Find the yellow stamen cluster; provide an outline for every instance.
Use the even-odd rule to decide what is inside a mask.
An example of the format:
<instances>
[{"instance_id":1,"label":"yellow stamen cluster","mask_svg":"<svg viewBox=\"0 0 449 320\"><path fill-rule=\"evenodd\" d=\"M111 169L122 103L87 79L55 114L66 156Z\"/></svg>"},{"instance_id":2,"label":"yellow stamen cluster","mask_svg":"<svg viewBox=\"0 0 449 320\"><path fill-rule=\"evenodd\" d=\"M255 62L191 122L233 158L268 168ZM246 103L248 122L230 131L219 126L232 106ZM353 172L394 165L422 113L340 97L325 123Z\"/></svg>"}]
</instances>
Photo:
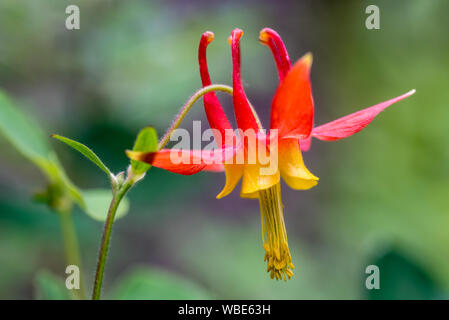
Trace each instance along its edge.
<instances>
[{"instance_id":1,"label":"yellow stamen cluster","mask_svg":"<svg viewBox=\"0 0 449 320\"><path fill-rule=\"evenodd\" d=\"M291 261L291 255L289 250L283 214L283 207L281 199L280 187L280 183L279 183L267 189L259 191L259 197L261 216L263 246L265 250L265 257L264 261L267 261L267 272L269 272L272 279L276 278L278 280L282 279L285 281L293 276L294 265Z\"/></svg>"}]
</instances>

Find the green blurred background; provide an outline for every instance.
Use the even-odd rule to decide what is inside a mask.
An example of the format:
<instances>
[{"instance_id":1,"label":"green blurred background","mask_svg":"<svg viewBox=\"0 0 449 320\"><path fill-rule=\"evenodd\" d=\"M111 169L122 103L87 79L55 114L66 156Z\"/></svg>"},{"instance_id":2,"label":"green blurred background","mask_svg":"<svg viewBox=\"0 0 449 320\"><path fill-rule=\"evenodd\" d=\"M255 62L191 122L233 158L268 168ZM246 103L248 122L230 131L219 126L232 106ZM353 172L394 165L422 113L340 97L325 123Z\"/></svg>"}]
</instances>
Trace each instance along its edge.
<instances>
[{"instance_id":1,"label":"green blurred background","mask_svg":"<svg viewBox=\"0 0 449 320\"><path fill-rule=\"evenodd\" d=\"M283 185L286 226L296 271L293 280L287 283L272 281L266 273L260 230L259 206L256 200L239 199L239 191L219 201L214 198L224 184L224 174L203 173L187 177L152 168L145 179L130 193L131 208L129 214L115 223L104 283L105 297L139 298L308 299L370 299L449 298L449 137L448 133L449 107L449 43L447 39L449 2L444 0L386 1L149 1L1 0L0 5L0 85L24 112L36 119L47 135L57 132L89 145L115 173L122 170L129 164L123 150L131 147L139 129L150 124L162 135L183 103L201 85L197 62L197 45L202 32L210 30L216 34L208 52L210 70L213 82L231 84L231 57L226 38L234 27L243 28L242 51L243 77L248 95L264 122L268 123L270 104L278 79L270 50L258 43L258 32L264 27L272 27L282 35L293 61L310 51L315 55L312 76L317 125L415 89L417 93L380 114L363 132L340 142L329 143L313 140L312 149L304 156L307 167L321 179L318 186L307 192L294 191ZM1 136L0 145L0 299L32 299L36 292L36 275L42 270L64 278L65 260L57 216L44 206L32 201L32 193L45 187L45 178ZM90 292L103 225L76 209L74 216L82 254L86 282ZM101 171L61 143L51 141L71 180L81 188L109 187ZM81 30L65 30L65 7L77 3L81 12ZM365 289L365 267L371 264L379 265L381 290ZM365 9L371 3L380 7L381 30L367 30ZM183 128L191 129L192 120L206 120L200 102L184 121ZM219 95L229 116L234 121L229 97ZM175 284L184 283L196 289L179 292Z\"/></svg>"}]
</instances>

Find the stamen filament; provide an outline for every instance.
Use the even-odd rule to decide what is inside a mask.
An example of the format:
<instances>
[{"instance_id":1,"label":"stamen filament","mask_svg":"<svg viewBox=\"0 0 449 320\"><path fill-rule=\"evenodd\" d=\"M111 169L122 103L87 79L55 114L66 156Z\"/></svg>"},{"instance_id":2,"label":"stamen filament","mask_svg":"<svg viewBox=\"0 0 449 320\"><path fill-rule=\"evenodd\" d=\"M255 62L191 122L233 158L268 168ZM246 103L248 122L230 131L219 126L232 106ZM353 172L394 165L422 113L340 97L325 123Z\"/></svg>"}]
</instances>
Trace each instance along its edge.
<instances>
[{"instance_id":1,"label":"stamen filament","mask_svg":"<svg viewBox=\"0 0 449 320\"><path fill-rule=\"evenodd\" d=\"M267 261L267 272L269 272L272 279L276 277L276 280L282 279L285 281L293 276L292 270L294 266L291 261L291 255L289 251L287 236L283 214L283 208L280 189L280 183L279 183L269 188L259 191L259 199L261 214L262 237L265 254L264 261Z\"/></svg>"}]
</instances>

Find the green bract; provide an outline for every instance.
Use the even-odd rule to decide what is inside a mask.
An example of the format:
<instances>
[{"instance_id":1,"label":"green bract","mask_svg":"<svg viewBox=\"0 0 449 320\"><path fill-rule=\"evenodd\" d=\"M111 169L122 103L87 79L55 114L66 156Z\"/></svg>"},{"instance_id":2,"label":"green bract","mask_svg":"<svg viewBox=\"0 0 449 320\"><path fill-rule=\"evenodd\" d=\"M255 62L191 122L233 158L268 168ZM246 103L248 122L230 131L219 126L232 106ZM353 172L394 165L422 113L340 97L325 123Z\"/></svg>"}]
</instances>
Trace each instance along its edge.
<instances>
[{"instance_id":1,"label":"green bract","mask_svg":"<svg viewBox=\"0 0 449 320\"><path fill-rule=\"evenodd\" d=\"M151 127L144 127L139 133L134 144L133 151L150 152L157 151L158 143L156 130ZM131 164L132 170L134 175L140 175L146 172L151 166L151 165L139 161L131 160Z\"/></svg>"}]
</instances>

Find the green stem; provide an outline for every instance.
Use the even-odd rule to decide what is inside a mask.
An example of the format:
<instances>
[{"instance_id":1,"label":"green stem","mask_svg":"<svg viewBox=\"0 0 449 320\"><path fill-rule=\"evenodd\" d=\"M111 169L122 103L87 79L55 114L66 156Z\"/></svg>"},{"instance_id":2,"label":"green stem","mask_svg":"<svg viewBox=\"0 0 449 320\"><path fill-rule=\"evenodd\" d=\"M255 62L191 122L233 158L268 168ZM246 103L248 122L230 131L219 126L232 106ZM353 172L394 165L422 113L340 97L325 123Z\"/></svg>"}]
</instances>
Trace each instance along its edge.
<instances>
[{"instance_id":1,"label":"green stem","mask_svg":"<svg viewBox=\"0 0 449 320\"><path fill-rule=\"evenodd\" d=\"M92 300L98 300L100 299L102 283L108 250L110 238L115 217L116 212L119 205L121 201L127 192L132 186L132 181L131 183L128 179L117 191L114 195L109 208L101 242L97 266L92 297Z\"/></svg>"},{"instance_id":2,"label":"green stem","mask_svg":"<svg viewBox=\"0 0 449 320\"><path fill-rule=\"evenodd\" d=\"M197 91L185 104L180 111L172 124L166 132L159 142L158 146L158 150L162 149L170 140L170 138L174 130L177 129L193 105L198 100L204 95L210 92L216 91L220 91L225 92L232 95L233 89L226 85L222 85L218 84L216 85L210 85L203 88Z\"/></svg>"},{"instance_id":3,"label":"green stem","mask_svg":"<svg viewBox=\"0 0 449 320\"><path fill-rule=\"evenodd\" d=\"M59 213L61 226L66 258L67 265L73 265L78 266L79 269L82 270L81 265L81 261L79 251L78 243L72 216L70 210L61 210ZM80 289L75 291L75 297L78 299L86 299L85 290L83 283L84 278L80 274Z\"/></svg>"}]
</instances>

